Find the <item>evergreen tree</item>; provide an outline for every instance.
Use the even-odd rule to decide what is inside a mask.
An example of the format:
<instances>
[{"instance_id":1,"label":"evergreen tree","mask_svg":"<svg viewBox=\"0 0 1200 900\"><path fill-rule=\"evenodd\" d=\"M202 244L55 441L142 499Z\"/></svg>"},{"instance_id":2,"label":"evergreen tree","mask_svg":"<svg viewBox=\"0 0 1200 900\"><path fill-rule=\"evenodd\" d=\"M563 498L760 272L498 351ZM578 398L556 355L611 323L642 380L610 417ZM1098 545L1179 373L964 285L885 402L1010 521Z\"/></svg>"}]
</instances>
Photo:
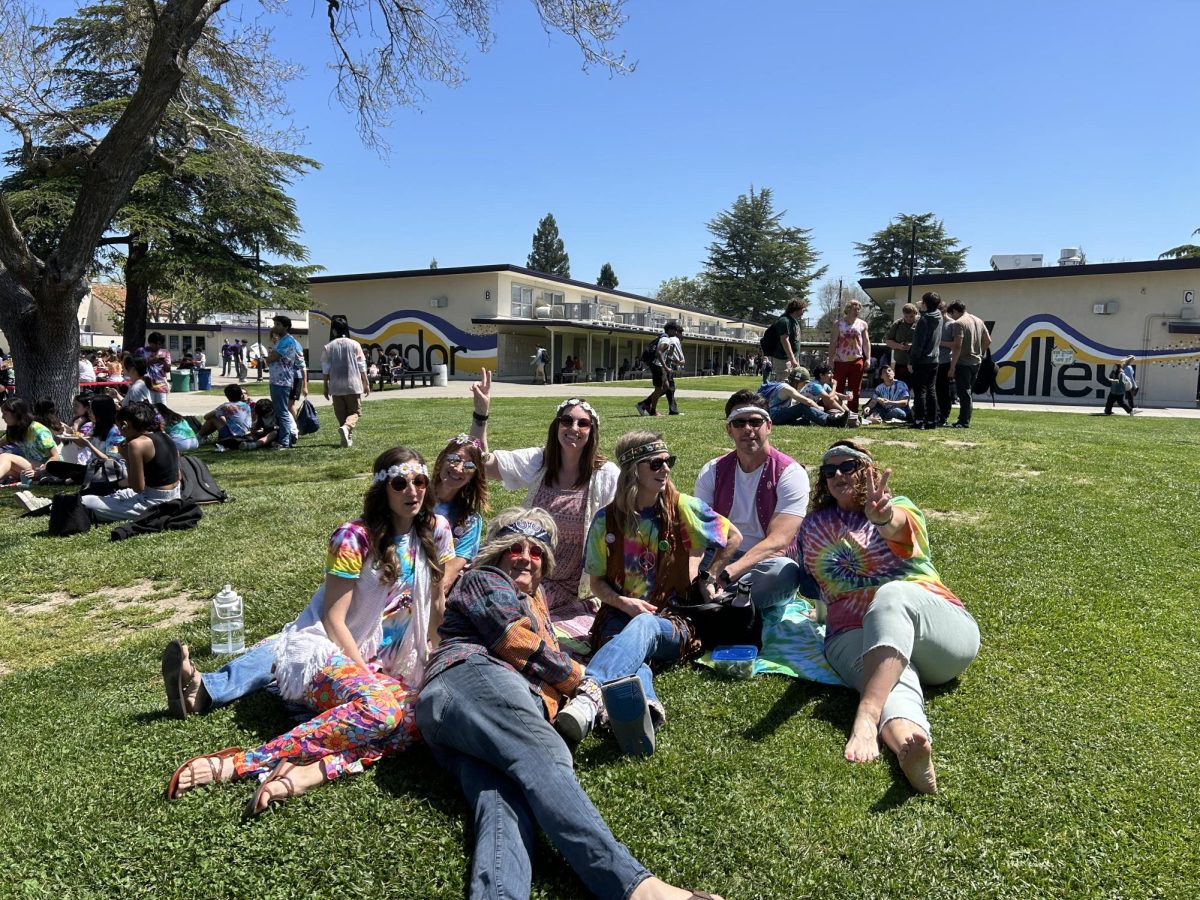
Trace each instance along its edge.
<instances>
[{"instance_id":1,"label":"evergreen tree","mask_svg":"<svg viewBox=\"0 0 1200 900\"><path fill-rule=\"evenodd\" d=\"M1200 257L1200 245L1192 244L1184 244L1168 249L1159 255L1159 259L1170 259L1193 258ZM1200 228L1192 232L1193 236L1200 235ZM1083 261L1086 263L1086 256Z\"/></svg>"},{"instance_id":2,"label":"evergreen tree","mask_svg":"<svg viewBox=\"0 0 1200 900\"><path fill-rule=\"evenodd\" d=\"M817 254L811 246L809 229L785 226L781 220L786 211L774 212L771 188L755 191L752 186L748 195L740 195L731 208L715 217L707 226L715 241L709 245L705 273L713 309L721 314L765 322L775 316L792 298L807 298L812 282L824 274L827 267L816 268Z\"/></svg>"},{"instance_id":3,"label":"evergreen tree","mask_svg":"<svg viewBox=\"0 0 1200 900\"><path fill-rule=\"evenodd\" d=\"M912 226L916 224L915 260L914 273L919 274L931 268L939 268L949 273L963 271L969 247L959 247L959 240L947 235L942 221L935 218L933 212L922 214L902 214L895 217L889 225L874 234L866 243L855 243L856 253L861 259L859 272L866 277L907 277L912 239Z\"/></svg>"},{"instance_id":4,"label":"evergreen tree","mask_svg":"<svg viewBox=\"0 0 1200 900\"><path fill-rule=\"evenodd\" d=\"M715 312L711 289L706 275L702 274L694 278L684 276L665 279L659 286L654 295L657 300L674 305Z\"/></svg>"},{"instance_id":5,"label":"evergreen tree","mask_svg":"<svg viewBox=\"0 0 1200 900\"><path fill-rule=\"evenodd\" d=\"M615 289L619 283L618 279L610 263L607 262L603 264L598 277L597 285L604 288L611 289Z\"/></svg>"},{"instance_id":6,"label":"evergreen tree","mask_svg":"<svg viewBox=\"0 0 1200 900\"><path fill-rule=\"evenodd\" d=\"M532 239L532 248L527 260L527 267L536 271L566 278L570 278L569 260L553 214L548 212L540 221Z\"/></svg>"}]
</instances>

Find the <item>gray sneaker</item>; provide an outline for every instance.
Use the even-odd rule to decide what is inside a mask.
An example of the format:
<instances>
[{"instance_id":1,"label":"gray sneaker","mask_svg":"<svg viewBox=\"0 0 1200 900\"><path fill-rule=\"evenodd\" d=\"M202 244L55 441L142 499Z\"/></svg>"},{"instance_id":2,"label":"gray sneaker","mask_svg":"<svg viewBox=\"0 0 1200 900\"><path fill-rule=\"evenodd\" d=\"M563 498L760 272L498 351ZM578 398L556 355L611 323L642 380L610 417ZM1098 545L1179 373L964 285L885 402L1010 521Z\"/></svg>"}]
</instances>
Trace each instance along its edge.
<instances>
[{"instance_id":1,"label":"gray sneaker","mask_svg":"<svg viewBox=\"0 0 1200 900\"><path fill-rule=\"evenodd\" d=\"M52 502L50 498L39 497L34 495L28 491L20 491L15 496L19 503L29 512L33 512L51 505Z\"/></svg>"},{"instance_id":2,"label":"gray sneaker","mask_svg":"<svg viewBox=\"0 0 1200 900\"><path fill-rule=\"evenodd\" d=\"M560 709L554 721L554 726L559 733L569 744L576 745L583 741L591 731L595 723L597 708L588 696L578 695Z\"/></svg>"}]
</instances>

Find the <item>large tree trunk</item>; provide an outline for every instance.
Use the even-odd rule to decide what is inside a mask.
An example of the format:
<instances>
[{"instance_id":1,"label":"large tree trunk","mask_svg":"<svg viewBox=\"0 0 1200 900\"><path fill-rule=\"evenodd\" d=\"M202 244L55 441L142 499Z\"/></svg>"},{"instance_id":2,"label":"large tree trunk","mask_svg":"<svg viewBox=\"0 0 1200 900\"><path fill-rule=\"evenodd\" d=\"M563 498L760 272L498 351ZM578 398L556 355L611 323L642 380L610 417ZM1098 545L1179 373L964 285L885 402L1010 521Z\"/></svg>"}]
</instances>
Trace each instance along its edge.
<instances>
[{"instance_id":1,"label":"large tree trunk","mask_svg":"<svg viewBox=\"0 0 1200 900\"><path fill-rule=\"evenodd\" d=\"M149 322L148 297L149 289L140 272L140 264L145 258L148 252L148 245L143 242L130 241L125 268L126 293L123 332L123 347L127 353L144 346Z\"/></svg>"},{"instance_id":2,"label":"large tree trunk","mask_svg":"<svg viewBox=\"0 0 1200 900\"><path fill-rule=\"evenodd\" d=\"M80 349L78 307L87 290L86 281L68 285L46 278L40 279L36 285L41 294L36 297L0 268L0 324L8 337L16 378L17 396L32 405L35 400L48 397L54 401L60 417L69 415L72 399L78 388L78 362Z\"/></svg>"}]
</instances>

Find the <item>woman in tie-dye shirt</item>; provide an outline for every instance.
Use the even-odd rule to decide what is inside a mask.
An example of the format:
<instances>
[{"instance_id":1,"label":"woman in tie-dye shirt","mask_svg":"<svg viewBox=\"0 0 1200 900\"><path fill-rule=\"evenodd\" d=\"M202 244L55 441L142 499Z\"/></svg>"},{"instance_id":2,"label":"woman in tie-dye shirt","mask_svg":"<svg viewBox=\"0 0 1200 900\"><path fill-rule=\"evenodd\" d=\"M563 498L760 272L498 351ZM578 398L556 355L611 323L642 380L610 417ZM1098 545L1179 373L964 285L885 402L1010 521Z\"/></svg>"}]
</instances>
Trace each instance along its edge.
<instances>
[{"instance_id":1,"label":"woman in tie-dye shirt","mask_svg":"<svg viewBox=\"0 0 1200 900\"><path fill-rule=\"evenodd\" d=\"M669 475L676 460L659 434L641 431L624 435L615 446L620 469L614 501L597 513L588 532L585 565L592 589L603 604L592 631L593 646L600 648L588 664L584 690L561 711L555 724L569 741L581 741L595 722L600 684L636 673L640 678L655 729L665 721L665 711L654 690L648 662L680 660L699 648L689 622L669 613L668 600L673 595L683 595L693 578L699 578L704 592L716 594L717 578L740 545L742 536L734 525L698 498L679 493ZM701 560L711 547L715 551L708 570L700 571Z\"/></svg>"},{"instance_id":2,"label":"woman in tie-dye shirt","mask_svg":"<svg viewBox=\"0 0 1200 900\"><path fill-rule=\"evenodd\" d=\"M447 521L436 515L427 470L418 452L399 446L383 453L375 461L373 482L364 499L363 515L336 530L328 548L325 582L306 610L272 642L273 671L282 697L309 707L317 715L285 734L252 749L232 748L189 760L177 769L166 791L171 800L200 785L267 776L246 806L245 815L256 816L274 803L407 748L419 739L413 713L416 695L444 607L442 580L446 563L453 555L453 541ZM183 683L175 704L189 702Z\"/></svg>"},{"instance_id":3,"label":"woman in tie-dye shirt","mask_svg":"<svg viewBox=\"0 0 1200 900\"><path fill-rule=\"evenodd\" d=\"M814 577L827 610L825 656L844 681L860 691L860 701L844 755L852 763L877 759L879 738L895 753L913 788L928 794L937 790L932 760L929 723L924 711L922 685L941 685L962 674L979 650L979 628L958 598L943 583L932 562L924 514L907 498L889 494L890 468L879 473L869 452L851 440L836 441L824 454L809 511L798 533L803 566Z\"/></svg>"}]
</instances>

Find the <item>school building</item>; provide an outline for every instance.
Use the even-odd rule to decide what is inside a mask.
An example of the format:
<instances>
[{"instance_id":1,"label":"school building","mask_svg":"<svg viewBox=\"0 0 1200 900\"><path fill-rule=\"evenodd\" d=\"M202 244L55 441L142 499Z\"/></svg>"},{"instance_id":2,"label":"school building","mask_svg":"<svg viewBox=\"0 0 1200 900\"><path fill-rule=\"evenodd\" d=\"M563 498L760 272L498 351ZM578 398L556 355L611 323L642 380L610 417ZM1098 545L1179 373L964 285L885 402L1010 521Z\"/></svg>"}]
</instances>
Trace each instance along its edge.
<instances>
[{"instance_id":1,"label":"school building","mask_svg":"<svg viewBox=\"0 0 1200 900\"><path fill-rule=\"evenodd\" d=\"M1128 354L1134 357L1140 389L1138 403L1158 407L1194 406L1200 396L1200 276L1200 258L990 270L949 274L927 274L914 277L911 296L920 310L920 297L927 291L937 291L946 303L961 300L969 312L986 321L992 336L992 352L999 369L997 396L1018 400L1091 405L1102 401L1108 392L1108 367ZM909 295L908 278L866 278L858 282L875 303L898 318Z\"/></svg>"},{"instance_id":2,"label":"school building","mask_svg":"<svg viewBox=\"0 0 1200 900\"><path fill-rule=\"evenodd\" d=\"M550 351L550 370L558 374L568 356L581 361L579 380L613 379L624 364L633 364L668 319L679 319L685 331L682 342L686 360L685 375L718 371L732 355L756 353L763 327L749 322L680 307L641 296L507 264L491 265L312 277L310 281L310 359L318 362L332 314L347 316L352 336L367 348L397 349L410 364L424 371L446 364L450 378L474 379L484 366L503 380L523 380L532 376L532 360L538 346Z\"/></svg>"}]
</instances>

